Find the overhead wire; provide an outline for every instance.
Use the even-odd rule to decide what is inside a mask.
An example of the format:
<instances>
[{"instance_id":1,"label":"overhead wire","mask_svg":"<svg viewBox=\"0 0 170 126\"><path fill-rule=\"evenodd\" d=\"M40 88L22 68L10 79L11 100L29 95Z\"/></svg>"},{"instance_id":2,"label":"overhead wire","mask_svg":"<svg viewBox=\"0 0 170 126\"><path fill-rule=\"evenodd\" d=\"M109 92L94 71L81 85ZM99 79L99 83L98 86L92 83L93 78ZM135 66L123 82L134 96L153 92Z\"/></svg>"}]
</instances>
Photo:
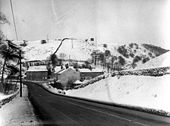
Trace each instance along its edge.
<instances>
[{"instance_id":1,"label":"overhead wire","mask_svg":"<svg viewBox=\"0 0 170 126\"><path fill-rule=\"evenodd\" d=\"M17 41L18 39L18 35L16 25L14 12L13 7L12 0L10 0L10 5L12 13L13 20L14 26L16 37Z\"/></svg>"}]
</instances>

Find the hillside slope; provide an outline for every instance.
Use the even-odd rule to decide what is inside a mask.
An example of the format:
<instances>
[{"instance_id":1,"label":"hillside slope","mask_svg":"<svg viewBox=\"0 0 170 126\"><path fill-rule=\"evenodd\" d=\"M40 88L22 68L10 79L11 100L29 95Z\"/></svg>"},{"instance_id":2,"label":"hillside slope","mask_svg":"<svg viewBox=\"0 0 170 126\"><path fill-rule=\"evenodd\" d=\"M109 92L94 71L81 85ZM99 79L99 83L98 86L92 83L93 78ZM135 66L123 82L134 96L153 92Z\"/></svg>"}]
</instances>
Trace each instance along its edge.
<instances>
[{"instance_id":1,"label":"hillside slope","mask_svg":"<svg viewBox=\"0 0 170 126\"><path fill-rule=\"evenodd\" d=\"M161 55L162 54L167 52L168 50L162 48L154 45L148 44L142 44L144 47L152 52L157 56Z\"/></svg>"},{"instance_id":2,"label":"hillside slope","mask_svg":"<svg viewBox=\"0 0 170 126\"><path fill-rule=\"evenodd\" d=\"M92 43L88 41L80 40L65 40L62 45L61 47L56 54L57 54L58 58L64 59L85 60L92 58L91 55L94 50L98 50L99 53L104 53L106 49L110 51L114 61L110 61L113 67L119 67L122 69L133 69L141 66L152 59L163 54L163 53L167 52L167 50L160 48L161 47L145 44L140 44L132 43L124 45L108 45L107 48L104 48L103 45L98 45L97 47ZM46 60L56 49L60 43L60 41L58 40L50 40L49 42L45 43L42 44L40 40L36 41L33 41L27 42L27 46L24 46L23 49L25 53L25 57L27 61L36 60ZM98 62L105 62L102 60Z\"/></svg>"},{"instance_id":3,"label":"hillside slope","mask_svg":"<svg viewBox=\"0 0 170 126\"><path fill-rule=\"evenodd\" d=\"M144 64L140 65L134 69L141 69L152 68L161 67L165 67L170 66L170 51L168 52L167 52L151 60Z\"/></svg>"},{"instance_id":4,"label":"hillside slope","mask_svg":"<svg viewBox=\"0 0 170 126\"><path fill-rule=\"evenodd\" d=\"M67 91L66 94L72 96L87 98L102 101L104 101L126 105L142 107L159 110L163 110L169 112L170 112L170 101L168 100L170 96L170 91L169 93L170 87L169 83L170 79L170 75L167 75L159 77L139 76L132 76L128 75L130 76L124 76L119 78L115 77L110 77L97 82L93 84L87 86L83 88L72 90Z\"/></svg>"},{"instance_id":5,"label":"hillside slope","mask_svg":"<svg viewBox=\"0 0 170 126\"><path fill-rule=\"evenodd\" d=\"M90 56L90 51L91 47L86 43L84 41L78 40L70 41L72 40L65 40L62 45L60 49L58 50L57 55L59 58L66 59L84 60L87 60ZM61 41L54 40L50 40L49 42L42 44L41 41L35 41L29 42L28 41L27 46L23 47L23 49L25 53L25 57L27 61L36 60L46 60L56 49L59 46L60 42Z\"/></svg>"},{"instance_id":6,"label":"hillside slope","mask_svg":"<svg viewBox=\"0 0 170 126\"><path fill-rule=\"evenodd\" d=\"M157 46L146 44L141 44L131 43L129 44L121 45L117 46L111 45L108 46L107 50L110 50L112 56L114 57L113 66L118 66L124 69L133 69L137 67L137 66L139 67L141 66L152 59L165 53L169 51Z\"/></svg>"}]
</instances>

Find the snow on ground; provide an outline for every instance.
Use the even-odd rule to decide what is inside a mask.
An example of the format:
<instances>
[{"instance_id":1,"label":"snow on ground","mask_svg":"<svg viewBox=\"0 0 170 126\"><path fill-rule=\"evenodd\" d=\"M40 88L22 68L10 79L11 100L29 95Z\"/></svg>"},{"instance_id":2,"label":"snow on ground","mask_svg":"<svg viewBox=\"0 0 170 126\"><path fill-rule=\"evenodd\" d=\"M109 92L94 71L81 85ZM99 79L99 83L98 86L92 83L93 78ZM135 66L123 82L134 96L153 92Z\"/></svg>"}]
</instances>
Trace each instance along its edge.
<instances>
[{"instance_id":1,"label":"snow on ground","mask_svg":"<svg viewBox=\"0 0 170 126\"><path fill-rule=\"evenodd\" d=\"M117 77L110 77L99 81L93 84L87 86L83 88L71 90L66 91L66 94L72 96L80 97L98 100L110 102L127 105L143 107L156 109L159 110L163 110L169 112L170 112L170 103L169 99L170 95L170 87L169 83L170 79L170 75L165 75L160 77L140 76L135 76L130 75L126 76L122 76L119 80Z\"/></svg>"},{"instance_id":2,"label":"snow on ground","mask_svg":"<svg viewBox=\"0 0 170 126\"><path fill-rule=\"evenodd\" d=\"M0 93L0 101L3 99L5 99L11 96L12 96L12 94L10 95L5 95L2 93Z\"/></svg>"},{"instance_id":3,"label":"snow on ground","mask_svg":"<svg viewBox=\"0 0 170 126\"><path fill-rule=\"evenodd\" d=\"M40 39L39 41L32 41L27 43L29 44L25 47L23 47L23 51L25 52L25 58L30 61L33 60L46 60L50 55L51 54L56 50L59 45L61 41L51 40L49 42L42 44L41 43ZM92 48L88 44L82 41L78 40L65 40L60 48L57 53L56 53L59 58L61 58L60 56L61 52L62 53L66 54L61 56L63 56L62 58L67 59L84 60L88 60L86 59L90 58L90 53L89 49Z\"/></svg>"},{"instance_id":4,"label":"snow on ground","mask_svg":"<svg viewBox=\"0 0 170 126\"><path fill-rule=\"evenodd\" d=\"M143 69L152 68L161 67L165 67L170 66L170 51L167 52L149 61L144 64L138 64L138 66L134 69Z\"/></svg>"},{"instance_id":5,"label":"snow on ground","mask_svg":"<svg viewBox=\"0 0 170 126\"><path fill-rule=\"evenodd\" d=\"M3 105L0 109L0 126L32 126L37 126L41 124L42 122L39 120L37 118L33 111L33 108L29 100L28 99L27 94L28 96L27 88L24 84L23 89L23 97L20 97L19 94L11 101L7 104Z\"/></svg>"}]
</instances>

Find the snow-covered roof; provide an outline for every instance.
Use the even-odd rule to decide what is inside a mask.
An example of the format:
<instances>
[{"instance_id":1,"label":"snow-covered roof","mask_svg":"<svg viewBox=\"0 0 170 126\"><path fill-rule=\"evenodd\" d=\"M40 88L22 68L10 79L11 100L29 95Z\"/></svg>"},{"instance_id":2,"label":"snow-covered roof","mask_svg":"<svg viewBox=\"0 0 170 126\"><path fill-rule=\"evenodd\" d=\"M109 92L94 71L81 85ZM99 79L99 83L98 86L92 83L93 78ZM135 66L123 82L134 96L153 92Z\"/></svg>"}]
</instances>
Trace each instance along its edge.
<instances>
[{"instance_id":1,"label":"snow-covered roof","mask_svg":"<svg viewBox=\"0 0 170 126\"><path fill-rule=\"evenodd\" d=\"M89 70L91 69L82 68L84 69L79 69L80 72L104 72L100 69L95 69Z\"/></svg>"},{"instance_id":2,"label":"snow-covered roof","mask_svg":"<svg viewBox=\"0 0 170 126\"><path fill-rule=\"evenodd\" d=\"M97 46L97 50L99 50L99 51L104 53L105 52L105 48L102 46L104 45L100 46Z\"/></svg>"},{"instance_id":3,"label":"snow-covered roof","mask_svg":"<svg viewBox=\"0 0 170 126\"><path fill-rule=\"evenodd\" d=\"M46 66L30 66L28 70L26 71L47 71L47 70Z\"/></svg>"},{"instance_id":4,"label":"snow-covered roof","mask_svg":"<svg viewBox=\"0 0 170 126\"><path fill-rule=\"evenodd\" d=\"M75 69L70 67L68 69L64 69L58 72L58 74L61 74L66 71L72 71L70 70L75 71Z\"/></svg>"},{"instance_id":5,"label":"snow-covered roof","mask_svg":"<svg viewBox=\"0 0 170 126\"><path fill-rule=\"evenodd\" d=\"M56 66L55 69L54 67L55 73L57 73L62 70L60 66Z\"/></svg>"}]
</instances>

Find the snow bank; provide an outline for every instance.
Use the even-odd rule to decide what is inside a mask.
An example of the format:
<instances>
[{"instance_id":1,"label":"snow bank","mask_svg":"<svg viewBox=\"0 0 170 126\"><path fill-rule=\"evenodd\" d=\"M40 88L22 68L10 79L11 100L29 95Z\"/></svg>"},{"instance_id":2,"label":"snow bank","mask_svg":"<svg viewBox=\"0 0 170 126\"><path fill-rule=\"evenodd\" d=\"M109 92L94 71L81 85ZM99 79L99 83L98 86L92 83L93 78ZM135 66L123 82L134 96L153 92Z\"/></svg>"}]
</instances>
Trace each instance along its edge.
<instances>
[{"instance_id":1,"label":"snow bank","mask_svg":"<svg viewBox=\"0 0 170 126\"><path fill-rule=\"evenodd\" d=\"M49 84L47 83L43 83L41 86L50 92L56 94L60 94L64 95L65 93L63 90L57 89L53 87Z\"/></svg>"},{"instance_id":2,"label":"snow bank","mask_svg":"<svg viewBox=\"0 0 170 126\"><path fill-rule=\"evenodd\" d=\"M119 79L116 77L110 77L87 86L83 88L72 90L70 90L66 91L66 94L71 96L82 97L86 98L99 100L104 101L121 104L135 106L143 107L153 109L159 110L163 110L169 112L170 112L170 101L168 100L170 96L170 87L169 83L170 79L170 75L166 75L158 77L142 76L132 76L128 75L130 76L124 76Z\"/></svg>"},{"instance_id":3,"label":"snow bank","mask_svg":"<svg viewBox=\"0 0 170 126\"><path fill-rule=\"evenodd\" d=\"M8 95L3 95L5 94L0 93L0 107L5 104L12 100L19 92L19 88L17 91L12 94Z\"/></svg>"},{"instance_id":4,"label":"snow bank","mask_svg":"<svg viewBox=\"0 0 170 126\"><path fill-rule=\"evenodd\" d=\"M5 95L1 93L0 94L0 102L3 98L4 99L9 97L9 95Z\"/></svg>"},{"instance_id":5,"label":"snow bank","mask_svg":"<svg viewBox=\"0 0 170 126\"><path fill-rule=\"evenodd\" d=\"M0 102L5 99L9 98L15 94L14 92L14 94L6 95L2 93L0 93Z\"/></svg>"}]
</instances>

